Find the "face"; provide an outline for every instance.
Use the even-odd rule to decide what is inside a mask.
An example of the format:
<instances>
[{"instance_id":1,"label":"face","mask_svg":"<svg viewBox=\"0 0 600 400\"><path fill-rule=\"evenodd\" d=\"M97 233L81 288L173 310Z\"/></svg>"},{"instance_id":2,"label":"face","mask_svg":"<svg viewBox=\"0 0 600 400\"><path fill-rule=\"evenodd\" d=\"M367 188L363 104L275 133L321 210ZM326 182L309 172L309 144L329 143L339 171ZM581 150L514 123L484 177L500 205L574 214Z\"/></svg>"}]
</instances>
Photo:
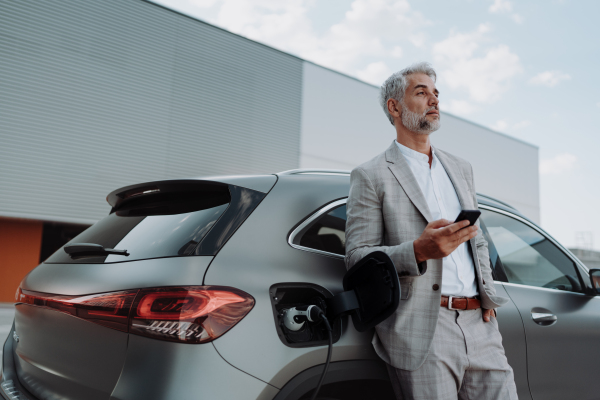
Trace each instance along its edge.
<instances>
[{"instance_id":1,"label":"face","mask_svg":"<svg viewBox=\"0 0 600 400\"><path fill-rule=\"evenodd\" d=\"M401 108L400 113L402 124L410 131L420 134L429 134L440 128L440 117L438 105L439 103L438 97L439 93L432 79L424 73L410 74L407 78L408 83L403 100L398 104Z\"/></svg>"}]
</instances>

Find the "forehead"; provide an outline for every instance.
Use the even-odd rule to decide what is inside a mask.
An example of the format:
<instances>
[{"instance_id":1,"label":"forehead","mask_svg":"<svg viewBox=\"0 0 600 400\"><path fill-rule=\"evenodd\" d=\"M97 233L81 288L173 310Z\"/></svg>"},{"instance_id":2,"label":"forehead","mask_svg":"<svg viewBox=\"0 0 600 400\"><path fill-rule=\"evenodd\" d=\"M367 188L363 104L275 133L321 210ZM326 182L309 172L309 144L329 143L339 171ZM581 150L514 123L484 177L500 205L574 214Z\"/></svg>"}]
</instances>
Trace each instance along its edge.
<instances>
[{"instance_id":1,"label":"forehead","mask_svg":"<svg viewBox=\"0 0 600 400\"><path fill-rule=\"evenodd\" d=\"M436 89L434 81L427 75L423 73L415 73L407 76L407 91L413 90L418 86L424 85L432 91Z\"/></svg>"}]
</instances>

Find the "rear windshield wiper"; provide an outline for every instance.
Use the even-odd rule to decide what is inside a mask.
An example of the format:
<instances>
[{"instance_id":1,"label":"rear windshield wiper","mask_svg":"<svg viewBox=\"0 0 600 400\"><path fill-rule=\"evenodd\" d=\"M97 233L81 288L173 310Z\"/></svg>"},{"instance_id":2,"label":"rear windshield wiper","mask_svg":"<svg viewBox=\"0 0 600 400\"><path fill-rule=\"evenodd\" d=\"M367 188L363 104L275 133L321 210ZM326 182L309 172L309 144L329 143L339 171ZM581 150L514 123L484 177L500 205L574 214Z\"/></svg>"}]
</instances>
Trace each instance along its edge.
<instances>
[{"instance_id":1,"label":"rear windshield wiper","mask_svg":"<svg viewBox=\"0 0 600 400\"><path fill-rule=\"evenodd\" d=\"M116 255L128 256L130 255L126 250L122 250L107 248L103 247L102 245L90 243L75 243L64 246L64 251L71 256L71 258L86 256L101 256L113 254Z\"/></svg>"}]
</instances>

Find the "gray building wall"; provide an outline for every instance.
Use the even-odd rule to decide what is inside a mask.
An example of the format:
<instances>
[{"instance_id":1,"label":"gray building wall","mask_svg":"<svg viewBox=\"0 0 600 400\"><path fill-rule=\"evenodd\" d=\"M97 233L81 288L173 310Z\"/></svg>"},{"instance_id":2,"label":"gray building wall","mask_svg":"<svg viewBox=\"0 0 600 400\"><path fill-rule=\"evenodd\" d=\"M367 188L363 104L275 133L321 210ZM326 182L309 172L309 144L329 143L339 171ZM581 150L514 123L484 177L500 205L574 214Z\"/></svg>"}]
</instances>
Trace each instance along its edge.
<instances>
[{"instance_id":1,"label":"gray building wall","mask_svg":"<svg viewBox=\"0 0 600 400\"><path fill-rule=\"evenodd\" d=\"M396 137L395 129L388 121L378 103L378 88L311 63L305 62L303 71L302 121L300 167L318 167L344 169L351 169L384 151ZM540 222L539 192L538 147L459 118L447 113L441 112L441 129L431 134L431 141L433 145L469 161L474 169L477 191L509 203L536 222Z\"/></svg>"},{"instance_id":2,"label":"gray building wall","mask_svg":"<svg viewBox=\"0 0 600 400\"><path fill-rule=\"evenodd\" d=\"M108 192L125 185L144 181L205 175L274 172L299 167L302 60L148 2L137 0L78 1L0 0L0 216L90 223L103 217L110 210L104 199Z\"/></svg>"}]
</instances>

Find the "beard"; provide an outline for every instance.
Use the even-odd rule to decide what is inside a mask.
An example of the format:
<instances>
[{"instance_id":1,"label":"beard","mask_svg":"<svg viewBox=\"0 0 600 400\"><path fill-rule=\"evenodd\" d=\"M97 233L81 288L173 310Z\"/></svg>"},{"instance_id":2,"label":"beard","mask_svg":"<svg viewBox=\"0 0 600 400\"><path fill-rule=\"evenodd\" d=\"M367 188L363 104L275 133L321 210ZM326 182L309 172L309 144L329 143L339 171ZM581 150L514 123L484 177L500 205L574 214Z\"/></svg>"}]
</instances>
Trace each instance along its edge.
<instances>
[{"instance_id":1,"label":"beard","mask_svg":"<svg viewBox=\"0 0 600 400\"><path fill-rule=\"evenodd\" d=\"M430 107L422 114L417 113L410 111L404 103L402 103L402 108L401 119L404 126L409 130L415 133L420 134L428 135L440 128L441 124L438 115L438 119L431 122L427 120L426 114L431 111L437 109L435 106Z\"/></svg>"}]
</instances>

